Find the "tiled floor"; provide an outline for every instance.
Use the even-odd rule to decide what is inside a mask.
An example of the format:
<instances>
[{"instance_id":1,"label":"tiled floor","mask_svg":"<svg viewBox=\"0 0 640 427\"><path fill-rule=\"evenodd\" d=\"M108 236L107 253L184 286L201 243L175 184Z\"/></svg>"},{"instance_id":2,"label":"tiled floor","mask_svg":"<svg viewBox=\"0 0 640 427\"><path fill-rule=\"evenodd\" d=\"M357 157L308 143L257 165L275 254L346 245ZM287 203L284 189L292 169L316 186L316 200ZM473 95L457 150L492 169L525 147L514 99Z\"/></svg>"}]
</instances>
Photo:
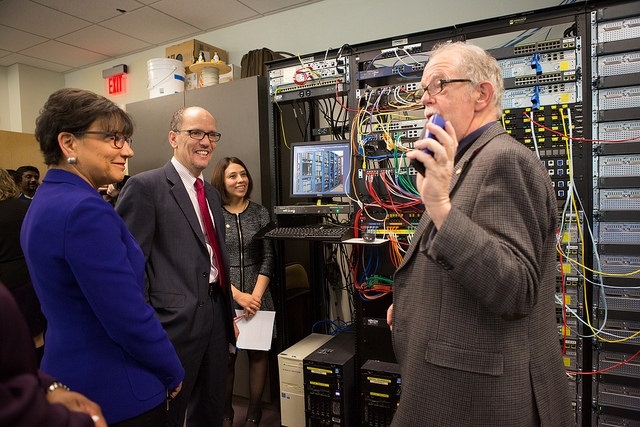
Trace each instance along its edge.
<instances>
[{"instance_id":1,"label":"tiled floor","mask_svg":"<svg viewBox=\"0 0 640 427\"><path fill-rule=\"evenodd\" d=\"M263 411L260 423L260 427L280 427L280 418L279 405L271 403L263 403ZM239 396L234 396L234 401L233 405L235 414L234 419L234 427L244 427L244 423L246 415L247 405L247 399Z\"/></svg>"}]
</instances>

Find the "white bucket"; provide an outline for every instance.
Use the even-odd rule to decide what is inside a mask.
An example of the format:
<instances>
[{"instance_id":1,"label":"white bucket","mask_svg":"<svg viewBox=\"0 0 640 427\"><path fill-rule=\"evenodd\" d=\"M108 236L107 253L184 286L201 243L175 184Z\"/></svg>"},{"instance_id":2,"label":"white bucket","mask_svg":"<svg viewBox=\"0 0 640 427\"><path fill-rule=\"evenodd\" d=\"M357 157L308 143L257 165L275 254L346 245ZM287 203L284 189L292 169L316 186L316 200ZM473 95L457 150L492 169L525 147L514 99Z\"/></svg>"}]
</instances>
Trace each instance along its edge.
<instances>
[{"instance_id":1,"label":"white bucket","mask_svg":"<svg viewBox=\"0 0 640 427\"><path fill-rule=\"evenodd\" d=\"M168 58L155 58L147 61L148 77L148 83L149 97L152 98L184 91L185 77L185 67L182 61Z\"/></svg>"}]
</instances>

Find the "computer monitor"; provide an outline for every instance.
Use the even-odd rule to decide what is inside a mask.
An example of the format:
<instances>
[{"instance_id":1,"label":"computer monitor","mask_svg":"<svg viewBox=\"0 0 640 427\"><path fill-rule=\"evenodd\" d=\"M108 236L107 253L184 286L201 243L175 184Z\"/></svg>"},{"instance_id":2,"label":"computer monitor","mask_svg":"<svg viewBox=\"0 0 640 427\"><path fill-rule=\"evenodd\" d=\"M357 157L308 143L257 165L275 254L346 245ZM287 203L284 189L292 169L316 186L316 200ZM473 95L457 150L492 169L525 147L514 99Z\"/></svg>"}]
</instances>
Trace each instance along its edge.
<instances>
[{"instance_id":1,"label":"computer monitor","mask_svg":"<svg viewBox=\"0 0 640 427\"><path fill-rule=\"evenodd\" d=\"M291 143L291 190L290 194L292 198L310 198L329 199L335 197L340 197L348 195L349 187L349 176L351 168L351 141L340 140L338 141L323 141Z\"/></svg>"}]
</instances>

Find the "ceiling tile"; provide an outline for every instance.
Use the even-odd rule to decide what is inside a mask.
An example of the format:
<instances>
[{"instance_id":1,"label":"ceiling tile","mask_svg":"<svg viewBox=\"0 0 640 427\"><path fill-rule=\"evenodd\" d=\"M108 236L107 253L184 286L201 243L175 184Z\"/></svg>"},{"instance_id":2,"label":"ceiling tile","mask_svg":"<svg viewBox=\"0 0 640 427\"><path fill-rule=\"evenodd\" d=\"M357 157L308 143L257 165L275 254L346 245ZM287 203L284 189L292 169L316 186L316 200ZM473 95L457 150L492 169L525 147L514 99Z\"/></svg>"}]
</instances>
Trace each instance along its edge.
<instances>
[{"instance_id":1,"label":"ceiling tile","mask_svg":"<svg viewBox=\"0 0 640 427\"><path fill-rule=\"evenodd\" d=\"M153 8L179 19L194 26L203 31L213 28L218 28L259 16L255 11L249 8L240 2L235 0L226 0L223 5L214 3L209 0L183 0L179 2L172 0L162 0L152 5Z\"/></svg>"},{"instance_id":2,"label":"ceiling tile","mask_svg":"<svg viewBox=\"0 0 640 427\"><path fill-rule=\"evenodd\" d=\"M315 3L322 0L271 0L267 1L263 0L239 0L244 4L261 14L268 14L309 4Z\"/></svg>"},{"instance_id":3,"label":"ceiling tile","mask_svg":"<svg viewBox=\"0 0 640 427\"><path fill-rule=\"evenodd\" d=\"M201 33L201 30L184 22L153 9L147 7L110 19L102 23L102 25L122 33L153 44L160 44L188 37L195 34Z\"/></svg>"},{"instance_id":4,"label":"ceiling tile","mask_svg":"<svg viewBox=\"0 0 640 427\"><path fill-rule=\"evenodd\" d=\"M29 1L21 0L3 0L0 4L1 11L0 16L0 24L28 32L37 34L43 37L54 38L79 29L89 25L85 21L41 5Z\"/></svg>"},{"instance_id":5,"label":"ceiling tile","mask_svg":"<svg viewBox=\"0 0 640 427\"><path fill-rule=\"evenodd\" d=\"M31 0L34 2L68 14L94 23L98 23L121 14L117 9L120 9L129 12L144 6L136 0Z\"/></svg>"},{"instance_id":6,"label":"ceiling tile","mask_svg":"<svg viewBox=\"0 0 640 427\"><path fill-rule=\"evenodd\" d=\"M108 59L107 56L79 48L55 41L49 41L37 46L21 51L23 55L39 58L49 57L51 62L66 65L73 68L80 67Z\"/></svg>"},{"instance_id":7,"label":"ceiling tile","mask_svg":"<svg viewBox=\"0 0 640 427\"><path fill-rule=\"evenodd\" d=\"M18 51L35 45L47 41L47 39L36 35L2 25L0 25L0 49L6 49L14 51Z\"/></svg>"},{"instance_id":8,"label":"ceiling tile","mask_svg":"<svg viewBox=\"0 0 640 427\"><path fill-rule=\"evenodd\" d=\"M97 25L93 25L70 34L58 38L58 41L74 46L108 56L122 56L137 51L153 47L151 44L145 42L122 34L107 28Z\"/></svg>"},{"instance_id":9,"label":"ceiling tile","mask_svg":"<svg viewBox=\"0 0 640 427\"><path fill-rule=\"evenodd\" d=\"M100 0L0 0L0 67L20 63L60 72L73 71L122 56L152 48L176 43L216 29L230 26L266 15L317 2L321 0Z\"/></svg>"},{"instance_id":10,"label":"ceiling tile","mask_svg":"<svg viewBox=\"0 0 640 427\"><path fill-rule=\"evenodd\" d=\"M40 59L23 55L17 54L12 54L4 57L0 57L0 66L4 66L7 67L16 64L23 64L47 70L58 72L62 72L69 71L71 67L64 65L47 61Z\"/></svg>"}]
</instances>

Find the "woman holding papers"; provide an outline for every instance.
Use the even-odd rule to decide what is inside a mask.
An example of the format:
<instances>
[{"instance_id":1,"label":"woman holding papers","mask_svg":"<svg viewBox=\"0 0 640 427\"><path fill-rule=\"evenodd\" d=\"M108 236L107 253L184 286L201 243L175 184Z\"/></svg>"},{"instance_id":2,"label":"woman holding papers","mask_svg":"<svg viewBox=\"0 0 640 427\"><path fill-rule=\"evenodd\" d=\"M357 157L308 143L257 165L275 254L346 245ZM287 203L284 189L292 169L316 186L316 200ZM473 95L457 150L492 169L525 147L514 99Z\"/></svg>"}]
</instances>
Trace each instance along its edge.
<instances>
[{"instance_id":1,"label":"woman holding papers","mask_svg":"<svg viewBox=\"0 0 640 427\"><path fill-rule=\"evenodd\" d=\"M268 287L274 272L274 252L271 242L267 239L255 239L256 233L270 222L270 216L267 208L249 200L253 185L253 180L245 165L240 159L233 157L225 157L218 162L214 170L211 183L220 193L222 197L226 236L225 240L230 259L230 278L233 296L237 308L242 310L245 317L250 318L260 310L274 310L274 305ZM268 369L268 351L247 350L249 365L250 396L245 426L257 426L261 417L261 402ZM229 362L229 370L227 381L224 426L233 426L233 413L232 400L236 354L231 354Z\"/></svg>"}]
</instances>

